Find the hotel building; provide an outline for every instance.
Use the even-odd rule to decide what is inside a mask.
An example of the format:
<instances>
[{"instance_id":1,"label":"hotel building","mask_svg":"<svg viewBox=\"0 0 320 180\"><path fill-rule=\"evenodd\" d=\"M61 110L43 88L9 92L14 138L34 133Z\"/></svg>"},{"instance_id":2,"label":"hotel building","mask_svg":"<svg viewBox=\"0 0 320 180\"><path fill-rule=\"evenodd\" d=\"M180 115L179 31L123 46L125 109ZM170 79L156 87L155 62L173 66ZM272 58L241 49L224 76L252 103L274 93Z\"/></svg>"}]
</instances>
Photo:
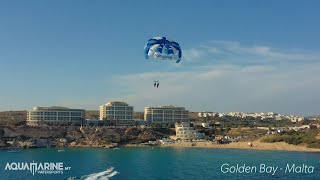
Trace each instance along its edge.
<instances>
[{"instance_id":1,"label":"hotel building","mask_svg":"<svg viewBox=\"0 0 320 180\"><path fill-rule=\"evenodd\" d=\"M129 106L128 104L124 102L115 101L113 102L108 102L107 104L100 106L100 120L105 120L110 121L111 124L116 125L132 125L135 123L133 119L133 114L134 108L133 106Z\"/></svg>"},{"instance_id":2,"label":"hotel building","mask_svg":"<svg viewBox=\"0 0 320 180\"><path fill-rule=\"evenodd\" d=\"M189 111L184 108L185 107L166 106L161 106L159 107L145 107L144 112L144 119L149 122L152 123L163 124L167 124L174 123L180 121L184 122L185 121L189 121Z\"/></svg>"},{"instance_id":3,"label":"hotel building","mask_svg":"<svg viewBox=\"0 0 320 180\"><path fill-rule=\"evenodd\" d=\"M65 107L53 106L51 107L34 107L33 110L27 112L27 125L34 126L46 124L49 125L81 125L85 117L85 110L83 109L70 109Z\"/></svg>"},{"instance_id":4,"label":"hotel building","mask_svg":"<svg viewBox=\"0 0 320 180\"><path fill-rule=\"evenodd\" d=\"M176 135L176 139L186 140L201 139L205 137L205 135L204 133L200 133L195 130L194 127L190 127L190 123L186 122L182 122L180 123L176 123L175 125Z\"/></svg>"}]
</instances>

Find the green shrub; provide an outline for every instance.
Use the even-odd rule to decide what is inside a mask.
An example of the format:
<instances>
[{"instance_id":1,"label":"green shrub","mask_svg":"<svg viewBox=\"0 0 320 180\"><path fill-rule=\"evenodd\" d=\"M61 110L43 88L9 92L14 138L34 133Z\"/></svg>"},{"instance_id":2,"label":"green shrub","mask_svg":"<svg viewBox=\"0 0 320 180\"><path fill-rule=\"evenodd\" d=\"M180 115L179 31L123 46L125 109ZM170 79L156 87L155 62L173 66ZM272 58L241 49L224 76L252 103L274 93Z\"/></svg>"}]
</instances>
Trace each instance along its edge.
<instances>
[{"instance_id":1,"label":"green shrub","mask_svg":"<svg viewBox=\"0 0 320 180\"><path fill-rule=\"evenodd\" d=\"M320 141L318 140L314 142L307 145L308 148L319 148L320 150Z\"/></svg>"},{"instance_id":2,"label":"green shrub","mask_svg":"<svg viewBox=\"0 0 320 180\"><path fill-rule=\"evenodd\" d=\"M289 144L295 144L293 145L303 144L301 143L307 144L307 147L314 148L320 148L320 140L318 140L315 138L319 132L318 130L309 130L311 131L307 131L293 132L293 131L286 133L288 134L280 135L268 135L261 139L262 142L266 142L270 143L277 142L285 142Z\"/></svg>"}]
</instances>

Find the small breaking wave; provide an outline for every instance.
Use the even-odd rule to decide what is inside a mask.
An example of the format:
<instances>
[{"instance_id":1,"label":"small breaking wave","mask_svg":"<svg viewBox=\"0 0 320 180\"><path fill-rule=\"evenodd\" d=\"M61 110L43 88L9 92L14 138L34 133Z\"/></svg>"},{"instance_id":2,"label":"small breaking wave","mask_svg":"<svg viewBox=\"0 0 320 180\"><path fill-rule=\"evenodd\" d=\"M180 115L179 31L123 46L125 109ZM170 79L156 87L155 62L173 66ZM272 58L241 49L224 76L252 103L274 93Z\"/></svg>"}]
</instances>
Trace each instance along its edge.
<instances>
[{"instance_id":1,"label":"small breaking wave","mask_svg":"<svg viewBox=\"0 0 320 180\"><path fill-rule=\"evenodd\" d=\"M112 177L120 173L116 171L114 171L114 167L111 167L109 168L105 171L100 172L87 175L86 175L79 177L69 177L68 180L107 180Z\"/></svg>"}]
</instances>

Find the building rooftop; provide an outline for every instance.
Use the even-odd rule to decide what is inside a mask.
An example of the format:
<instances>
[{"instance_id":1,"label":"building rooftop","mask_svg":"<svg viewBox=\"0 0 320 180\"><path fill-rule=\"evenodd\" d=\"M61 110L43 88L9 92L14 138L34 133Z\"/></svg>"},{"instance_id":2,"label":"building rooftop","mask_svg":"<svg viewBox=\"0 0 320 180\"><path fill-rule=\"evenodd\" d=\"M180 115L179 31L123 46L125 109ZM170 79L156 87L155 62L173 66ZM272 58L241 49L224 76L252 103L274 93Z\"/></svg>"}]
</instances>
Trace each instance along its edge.
<instances>
[{"instance_id":1,"label":"building rooftop","mask_svg":"<svg viewBox=\"0 0 320 180\"><path fill-rule=\"evenodd\" d=\"M108 106L129 106L127 103L118 101L111 101L113 102L109 102L104 105Z\"/></svg>"},{"instance_id":2,"label":"building rooftop","mask_svg":"<svg viewBox=\"0 0 320 180\"><path fill-rule=\"evenodd\" d=\"M40 110L85 110L83 109L71 109L66 107L56 106L53 106L49 107L33 107L34 112L35 111Z\"/></svg>"},{"instance_id":3,"label":"building rooftop","mask_svg":"<svg viewBox=\"0 0 320 180\"><path fill-rule=\"evenodd\" d=\"M175 108L178 109L185 109L185 107L178 107L170 105L169 106L165 106L151 107L144 107L147 108L156 108L169 109Z\"/></svg>"}]
</instances>

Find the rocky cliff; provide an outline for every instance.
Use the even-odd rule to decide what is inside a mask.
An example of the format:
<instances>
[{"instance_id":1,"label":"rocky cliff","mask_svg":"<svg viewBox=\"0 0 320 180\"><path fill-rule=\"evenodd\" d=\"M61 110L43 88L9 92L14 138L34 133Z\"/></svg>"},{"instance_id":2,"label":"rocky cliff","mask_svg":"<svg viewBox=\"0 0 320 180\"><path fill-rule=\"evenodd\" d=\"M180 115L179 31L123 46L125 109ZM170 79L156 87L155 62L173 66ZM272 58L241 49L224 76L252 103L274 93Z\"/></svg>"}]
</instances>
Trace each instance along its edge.
<instances>
[{"instance_id":1,"label":"rocky cliff","mask_svg":"<svg viewBox=\"0 0 320 180\"><path fill-rule=\"evenodd\" d=\"M46 147L113 147L118 145L133 144L138 144L163 138L174 134L174 131L169 129L155 129L133 128L118 128L96 127L32 127L26 126L16 127L2 126L0 129L0 148L23 148Z\"/></svg>"}]
</instances>

